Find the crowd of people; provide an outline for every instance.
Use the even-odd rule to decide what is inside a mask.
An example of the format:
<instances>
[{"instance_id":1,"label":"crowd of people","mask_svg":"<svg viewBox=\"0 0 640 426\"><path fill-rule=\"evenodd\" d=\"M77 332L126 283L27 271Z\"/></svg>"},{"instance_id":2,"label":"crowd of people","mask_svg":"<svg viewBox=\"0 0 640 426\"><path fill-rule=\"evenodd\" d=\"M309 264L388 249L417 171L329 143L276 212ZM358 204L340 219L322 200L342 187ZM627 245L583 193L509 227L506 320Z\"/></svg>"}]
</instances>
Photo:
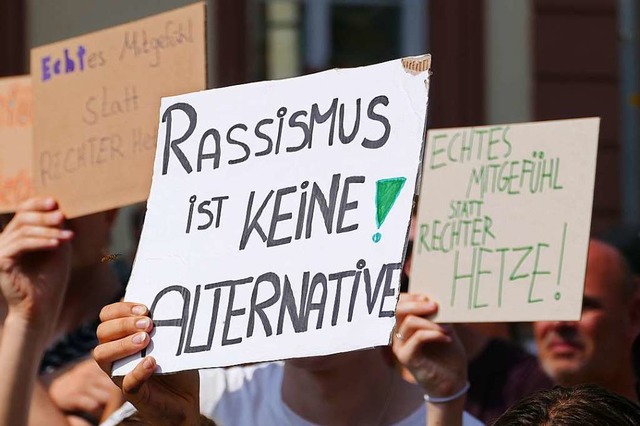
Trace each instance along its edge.
<instances>
[{"instance_id":1,"label":"crowd of people","mask_svg":"<svg viewBox=\"0 0 640 426\"><path fill-rule=\"evenodd\" d=\"M0 386L0 425L117 425L124 424L179 425L474 425L478 424L511 425L583 424L606 425L640 425L640 414L633 344L640 333L639 255L640 239L637 230L590 241L581 320L538 322L533 324L537 358L513 341L492 337L471 324L441 325L431 320L439 305L424 294L401 293L396 308L396 323L391 346L331 355L164 375L155 374L156 360L147 355L124 377L110 377L112 364L149 346L154 325L146 306L122 299L125 283L117 276L111 263L102 261L116 211L108 211L67 221L53 198L35 198L25 201L13 215L4 215L0 222L0 313L2 320L0 343L0 362L4 370Z\"/></svg>"}]
</instances>

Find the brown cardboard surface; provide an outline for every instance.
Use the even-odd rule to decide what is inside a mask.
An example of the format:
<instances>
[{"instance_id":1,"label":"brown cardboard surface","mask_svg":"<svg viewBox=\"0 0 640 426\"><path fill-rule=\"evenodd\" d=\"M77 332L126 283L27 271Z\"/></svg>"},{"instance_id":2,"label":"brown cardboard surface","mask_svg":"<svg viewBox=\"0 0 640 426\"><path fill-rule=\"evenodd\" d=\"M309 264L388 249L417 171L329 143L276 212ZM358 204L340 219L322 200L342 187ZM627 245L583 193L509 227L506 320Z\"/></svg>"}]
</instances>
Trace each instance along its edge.
<instances>
[{"instance_id":1,"label":"brown cardboard surface","mask_svg":"<svg viewBox=\"0 0 640 426\"><path fill-rule=\"evenodd\" d=\"M405 70L413 75L416 75L420 73L425 71L430 70L431 64L431 55L429 54L419 56L402 58L401 61L402 65Z\"/></svg>"},{"instance_id":2,"label":"brown cardboard surface","mask_svg":"<svg viewBox=\"0 0 640 426\"><path fill-rule=\"evenodd\" d=\"M0 213L10 212L14 211L19 203L33 194L32 171L32 121L33 116L31 80L30 76L18 76L16 77L0 78Z\"/></svg>"},{"instance_id":3,"label":"brown cardboard surface","mask_svg":"<svg viewBox=\"0 0 640 426\"><path fill-rule=\"evenodd\" d=\"M67 217L75 217L146 200L149 192L157 137L159 107L161 97L202 90L206 88L205 35L205 7L203 2L119 26L33 49L31 55L34 102L34 182L38 194L55 196Z\"/></svg>"}]
</instances>

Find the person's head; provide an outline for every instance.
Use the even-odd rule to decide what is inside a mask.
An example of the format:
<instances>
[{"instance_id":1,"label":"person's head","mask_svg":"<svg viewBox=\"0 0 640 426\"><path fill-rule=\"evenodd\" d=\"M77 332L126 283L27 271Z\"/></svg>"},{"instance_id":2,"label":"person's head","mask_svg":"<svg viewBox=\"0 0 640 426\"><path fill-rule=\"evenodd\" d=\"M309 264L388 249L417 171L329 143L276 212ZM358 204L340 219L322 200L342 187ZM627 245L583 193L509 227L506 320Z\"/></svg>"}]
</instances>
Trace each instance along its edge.
<instances>
[{"instance_id":1,"label":"person's head","mask_svg":"<svg viewBox=\"0 0 640 426\"><path fill-rule=\"evenodd\" d=\"M541 365L554 382L564 386L588 383L596 383L611 388L610 384L615 383L623 375L633 375L631 363L631 348L634 340L640 331L640 305L636 288L636 280L630 272L627 263L616 248L597 240L590 240L583 301L582 317L579 321L534 322L534 333Z\"/></svg>"},{"instance_id":2,"label":"person's head","mask_svg":"<svg viewBox=\"0 0 640 426\"><path fill-rule=\"evenodd\" d=\"M633 426L640 425L640 407L634 403L621 396L594 385L582 385L571 388L556 387L552 389L539 392L518 402L494 422L492 426L546 426L550 425L565 426L581 426L587 424L591 426Z\"/></svg>"}]
</instances>

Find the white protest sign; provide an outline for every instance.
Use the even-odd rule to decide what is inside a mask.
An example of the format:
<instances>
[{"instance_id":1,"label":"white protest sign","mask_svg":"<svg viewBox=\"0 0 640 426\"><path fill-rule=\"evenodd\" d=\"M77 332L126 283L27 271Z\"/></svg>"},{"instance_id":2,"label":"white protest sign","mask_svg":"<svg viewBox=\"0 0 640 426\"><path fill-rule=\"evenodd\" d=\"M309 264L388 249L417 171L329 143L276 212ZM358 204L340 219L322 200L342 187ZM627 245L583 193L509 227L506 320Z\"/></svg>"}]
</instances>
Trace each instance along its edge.
<instances>
[{"instance_id":1,"label":"white protest sign","mask_svg":"<svg viewBox=\"0 0 640 426\"><path fill-rule=\"evenodd\" d=\"M149 352L157 359L161 372L232 365L241 363L327 354L389 344L413 197L421 158L426 111L430 57L425 56L354 69L334 70L295 79L248 84L162 99L153 181L144 226L125 300L144 303L151 309L155 328ZM135 357L114 370L115 375L127 373L140 358Z\"/></svg>"},{"instance_id":2,"label":"white protest sign","mask_svg":"<svg viewBox=\"0 0 640 426\"><path fill-rule=\"evenodd\" d=\"M438 321L449 322L576 320L580 318L591 217L598 140L599 118L591 118L483 127L433 130L428 132L418 213L413 246L410 291L426 292L439 302Z\"/></svg>"}]
</instances>

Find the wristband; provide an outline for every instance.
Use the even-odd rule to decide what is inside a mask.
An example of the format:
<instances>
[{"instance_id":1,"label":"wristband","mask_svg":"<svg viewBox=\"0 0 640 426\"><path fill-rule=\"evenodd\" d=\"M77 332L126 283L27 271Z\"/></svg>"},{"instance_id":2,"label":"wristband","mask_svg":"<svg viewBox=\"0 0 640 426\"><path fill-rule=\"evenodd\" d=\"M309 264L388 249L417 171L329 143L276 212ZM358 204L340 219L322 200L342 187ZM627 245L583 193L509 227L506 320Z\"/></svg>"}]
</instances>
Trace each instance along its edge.
<instances>
[{"instance_id":1,"label":"wristband","mask_svg":"<svg viewBox=\"0 0 640 426\"><path fill-rule=\"evenodd\" d=\"M468 380L463 387L457 392L452 395L445 397L432 397L428 395L424 394L424 400L429 403L446 403L455 400L459 398L468 392L470 384Z\"/></svg>"}]
</instances>

